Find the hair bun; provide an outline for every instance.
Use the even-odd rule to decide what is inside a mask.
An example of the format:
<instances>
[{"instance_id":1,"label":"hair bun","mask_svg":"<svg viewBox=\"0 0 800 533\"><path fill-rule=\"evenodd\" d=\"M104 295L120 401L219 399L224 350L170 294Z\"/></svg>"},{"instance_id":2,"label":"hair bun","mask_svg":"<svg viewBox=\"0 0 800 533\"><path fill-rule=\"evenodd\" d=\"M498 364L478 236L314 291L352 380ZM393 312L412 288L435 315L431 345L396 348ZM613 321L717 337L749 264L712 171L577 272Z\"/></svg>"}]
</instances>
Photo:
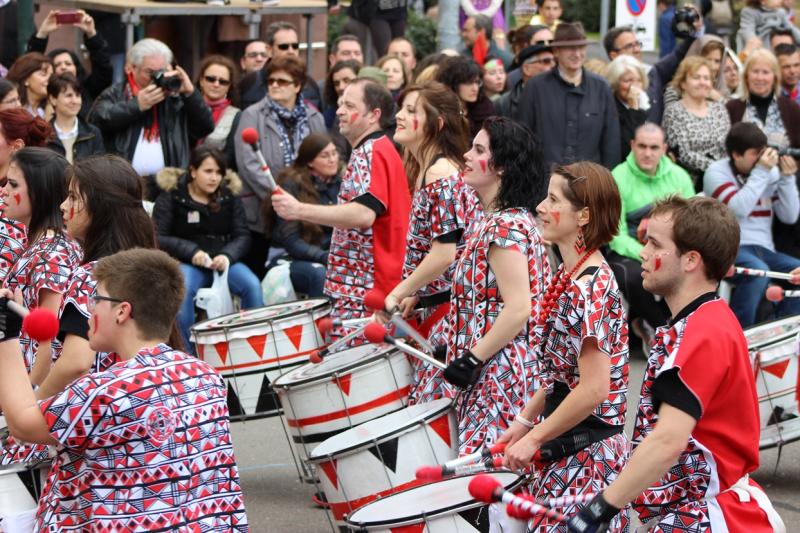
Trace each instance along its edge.
<instances>
[{"instance_id":1,"label":"hair bun","mask_svg":"<svg viewBox=\"0 0 800 533\"><path fill-rule=\"evenodd\" d=\"M26 146L33 146L44 147L47 143L54 133L52 126L46 121L39 116L33 118L29 127L27 139L24 139Z\"/></svg>"}]
</instances>

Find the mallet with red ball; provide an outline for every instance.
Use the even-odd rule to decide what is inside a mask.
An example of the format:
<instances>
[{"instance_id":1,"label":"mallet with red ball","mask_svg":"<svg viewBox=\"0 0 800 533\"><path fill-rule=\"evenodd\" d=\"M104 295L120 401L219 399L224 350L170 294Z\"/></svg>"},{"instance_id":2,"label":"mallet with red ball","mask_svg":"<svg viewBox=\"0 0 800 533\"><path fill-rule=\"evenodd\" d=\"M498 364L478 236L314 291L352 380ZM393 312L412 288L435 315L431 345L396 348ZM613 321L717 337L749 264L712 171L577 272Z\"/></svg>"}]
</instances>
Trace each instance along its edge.
<instances>
[{"instance_id":1,"label":"mallet with red ball","mask_svg":"<svg viewBox=\"0 0 800 533\"><path fill-rule=\"evenodd\" d=\"M760 277L766 277L774 279L787 280L792 281L792 275L788 273L754 269L743 267L731 266L726 275L727 278L737 274Z\"/></svg>"},{"instance_id":2,"label":"mallet with red ball","mask_svg":"<svg viewBox=\"0 0 800 533\"><path fill-rule=\"evenodd\" d=\"M767 300L771 301L776 303L781 301L785 298L800 297L800 290L786 290L779 286L771 286L766 289L766 296Z\"/></svg>"},{"instance_id":3,"label":"mallet with red ball","mask_svg":"<svg viewBox=\"0 0 800 533\"><path fill-rule=\"evenodd\" d=\"M257 157L261 166L261 170L268 182L268 187L274 194L279 193L276 183L262 152L261 151L258 145L259 134L253 127L243 129L241 136L243 141L247 144L251 146Z\"/></svg>"},{"instance_id":4,"label":"mallet with red ball","mask_svg":"<svg viewBox=\"0 0 800 533\"><path fill-rule=\"evenodd\" d=\"M23 318L22 329L30 338L39 342L52 339L57 336L59 328L59 322L57 316L50 310L43 308L35 308L30 310L12 300L8 299L7 305L9 309Z\"/></svg>"},{"instance_id":5,"label":"mallet with red ball","mask_svg":"<svg viewBox=\"0 0 800 533\"><path fill-rule=\"evenodd\" d=\"M387 334L386 329L381 325L373 322L367 325L364 330L365 337L372 343L380 343L385 342L394 346L407 354L417 358L443 370L447 367L445 364L397 339Z\"/></svg>"},{"instance_id":6,"label":"mallet with red ball","mask_svg":"<svg viewBox=\"0 0 800 533\"><path fill-rule=\"evenodd\" d=\"M321 363L326 356L337 351L341 347L345 345L355 338L363 333L366 326L366 324L357 327L357 321L369 321L369 317L361 319L324 319L320 321L319 328L321 333L325 335L338 323L352 321L351 327L356 327L354 330L322 349L313 351L309 356L309 361L316 364ZM348 327L346 324L341 327Z\"/></svg>"},{"instance_id":7,"label":"mallet with red ball","mask_svg":"<svg viewBox=\"0 0 800 533\"><path fill-rule=\"evenodd\" d=\"M431 481L439 480L448 475L459 475L457 469L466 465L479 464L486 464L491 461L493 466L500 467L503 461L502 457L494 458L493 455L502 453L506 447L506 443L500 443L489 447L483 447L480 451L457 458L439 465L423 466L417 469L415 475L416 479Z\"/></svg>"},{"instance_id":8,"label":"mallet with red ball","mask_svg":"<svg viewBox=\"0 0 800 533\"><path fill-rule=\"evenodd\" d=\"M401 316L399 309L396 307L390 311L391 316L390 321L395 327L399 335L409 337L419 344L419 346L433 353L433 348L428 341ZM365 307L375 312L384 311L386 295L375 289L366 293L364 300Z\"/></svg>"},{"instance_id":9,"label":"mallet with red ball","mask_svg":"<svg viewBox=\"0 0 800 533\"><path fill-rule=\"evenodd\" d=\"M542 513L553 519L563 522L567 520L566 516L537 502L518 496L506 490L498 480L489 474L479 474L469 482L468 488L470 495L474 498L485 503L502 502L508 504L517 510L526 511L532 514L538 514Z\"/></svg>"}]
</instances>

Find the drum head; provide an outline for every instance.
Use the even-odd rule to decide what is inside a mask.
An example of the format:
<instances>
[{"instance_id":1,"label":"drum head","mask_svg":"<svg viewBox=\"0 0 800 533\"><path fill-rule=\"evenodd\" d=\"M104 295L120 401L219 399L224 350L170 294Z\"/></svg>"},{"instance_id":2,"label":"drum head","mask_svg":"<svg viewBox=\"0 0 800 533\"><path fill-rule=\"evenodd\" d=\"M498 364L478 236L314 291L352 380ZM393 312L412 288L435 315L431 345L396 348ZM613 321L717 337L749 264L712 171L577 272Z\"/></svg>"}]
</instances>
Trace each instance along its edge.
<instances>
[{"instance_id":1,"label":"drum head","mask_svg":"<svg viewBox=\"0 0 800 533\"><path fill-rule=\"evenodd\" d=\"M474 500L469 494L468 484L476 475L468 475L449 479L409 489L386 497L366 505L353 513L345 520L349 525L364 528L380 526L397 527L420 522L426 517L431 518L485 505L485 503ZM491 474L508 490L514 490L525 478L515 473L506 471L498 471Z\"/></svg>"},{"instance_id":2,"label":"drum head","mask_svg":"<svg viewBox=\"0 0 800 533\"><path fill-rule=\"evenodd\" d=\"M397 350L392 346L384 344L365 344L331 354L326 356L320 364L309 363L288 373L281 375L273 384L277 388L292 386L292 387L312 382L329 379L336 373L342 373L366 364L382 357L386 354Z\"/></svg>"},{"instance_id":3,"label":"drum head","mask_svg":"<svg viewBox=\"0 0 800 533\"><path fill-rule=\"evenodd\" d=\"M782 341L800 333L800 315L797 315L772 321L745 329L744 332L748 345L751 350L757 349L767 345Z\"/></svg>"},{"instance_id":4,"label":"drum head","mask_svg":"<svg viewBox=\"0 0 800 533\"><path fill-rule=\"evenodd\" d=\"M310 454L309 461L327 460L329 456L340 456L345 453L354 451L365 446L371 447L378 443L395 438L402 433L418 426L422 421L434 418L438 415L449 410L452 404L451 399L441 399L414 405L364 423L329 438L316 447Z\"/></svg>"},{"instance_id":5,"label":"drum head","mask_svg":"<svg viewBox=\"0 0 800 533\"><path fill-rule=\"evenodd\" d=\"M211 332L248 326L279 318L289 318L305 312L317 309L322 309L329 304L329 300L322 298L311 299L294 301L257 308L225 315L197 323L191 328L191 332Z\"/></svg>"}]
</instances>

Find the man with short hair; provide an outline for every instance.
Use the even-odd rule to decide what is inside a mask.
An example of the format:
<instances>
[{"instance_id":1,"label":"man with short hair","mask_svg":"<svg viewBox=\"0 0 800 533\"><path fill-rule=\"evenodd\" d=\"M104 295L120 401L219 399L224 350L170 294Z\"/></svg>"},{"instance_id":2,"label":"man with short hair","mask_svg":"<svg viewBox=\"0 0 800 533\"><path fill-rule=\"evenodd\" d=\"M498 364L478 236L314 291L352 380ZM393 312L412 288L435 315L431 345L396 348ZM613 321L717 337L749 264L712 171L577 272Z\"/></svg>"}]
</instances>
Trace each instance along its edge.
<instances>
[{"instance_id":1,"label":"man with short hair","mask_svg":"<svg viewBox=\"0 0 800 533\"><path fill-rule=\"evenodd\" d=\"M98 96L87 119L102 131L107 152L126 158L140 175L147 177L150 197L158 192L153 176L164 167L188 168L192 141L205 137L215 129L210 110L186 73L180 66L172 67L173 55L167 44L147 37L139 41L128 50L125 68L126 80L107 89ZM175 90L169 90L162 85L171 78L180 80Z\"/></svg>"},{"instance_id":2,"label":"man with short hair","mask_svg":"<svg viewBox=\"0 0 800 533\"><path fill-rule=\"evenodd\" d=\"M506 93L502 94L495 105L497 114L511 118L518 117L519 104L526 82L535 76L551 70L555 65L555 58L549 45L543 44L536 44L527 47L519 53L517 60L520 64L519 70L521 75Z\"/></svg>"},{"instance_id":3,"label":"man with short hair","mask_svg":"<svg viewBox=\"0 0 800 533\"><path fill-rule=\"evenodd\" d=\"M397 37L390 42L387 50L387 54L395 54L403 61L410 72L413 73L416 67L417 62L416 55L416 51L412 42L404 37Z\"/></svg>"},{"instance_id":4,"label":"man with short hair","mask_svg":"<svg viewBox=\"0 0 800 533\"><path fill-rule=\"evenodd\" d=\"M562 23L557 28L551 46L557 61L557 67L531 79L526 84L519 104L520 122L528 126L542 143L545 168L549 168L554 164L567 164L587 159L611 168L620 162L620 143L619 124L615 101L608 84L602 77L583 69L588 41L580 23Z\"/></svg>"},{"instance_id":5,"label":"man with short hair","mask_svg":"<svg viewBox=\"0 0 800 533\"><path fill-rule=\"evenodd\" d=\"M356 36L351 34L342 34L332 43L330 53L328 57L329 67L334 66L337 62L347 60L353 60L362 65L364 64L364 54L360 42Z\"/></svg>"},{"instance_id":6,"label":"man with short hair","mask_svg":"<svg viewBox=\"0 0 800 533\"><path fill-rule=\"evenodd\" d=\"M798 82L800 82L800 48L793 44L780 44L775 49L775 54L779 63L781 72L781 94L800 104L800 90L798 90Z\"/></svg>"},{"instance_id":7,"label":"man with short hair","mask_svg":"<svg viewBox=\"0 0 800 533\"><path fill-rule=\"evenodd\" d=\"M533 25L544 25L554 32L558 25L563 21L559 20L563 13L563 8L560 0L542 0L538 13L532 17L528 24Z\"/></svg>"},{"instance_id":8,"label":"man with short hair","mask_svg":"<svg viewBox=\"0 0 800 533\"><path fill-rule=\"evenodd\" d=\"M490 55L499 59L503 62L505 69L508 69L513 59L511 55L505 50L499 47L493 40L493 23L491 19L484 15L476 15L467 17L461 30L461 34L464 47L462 54L468 57L474 58L473 53L474 45L480 38L485 40L487 47L486 57Z\"/></svg>"},{"instance_id":9,"label":"man with short hair","mask_svg":"<svg viewBox=\"0 0 800 533\"><path fill-rule=\"evenodd\" d=\"M568 532L589 533L603 531L610 520L630 502L649 530L672 532L716 532L787 531L763 490L748 476L759 467L760 422L758 397L746 337L727 304L716 295L717 286L735 260L740 231L731 210L711 199L670 197L655 204L647 230L647 243L642 252L644 288L664 298L672 314L671 322L659 329L646 368L632 441L634 452L619 477L567 522Z\"/></svg>"},{"instance_id":10,"label":"man with short hair","mask_svg":"<svg viewBox=\"0 0 800 533\"><path fill-rule=\"evenodd\" d=\"M642 285L640 253L643 247L644 232L653 203L670 195L677 195L688 198L695 194L692 180L688 173L666 156L667 147L663 130L657 124L645 123L637 129L630 145L631 151L625 160L613 169L612 173L619 189L622 207L619 231L610 244L611 251L607 257L629 304L629 319L633 321L635 333L644 341L651 340L648 326L655 328L665 324L669 316L663 301L656 301L651 293L644 290ZM647 326L637 321L646 320Z\"/></svg>"},{"instance_id":11,"label":"man with short hair","mask_svg":"<svg viewBox=\"0 0 800 533\"><path fill-rule=\"evenodd\" d=\"M642 62L642 43L631 26L622 26L613 28L608 31L603 39L603 45L610 60L614 59L620 55L630 55Z\"/></svg>"},{"instance_id":12,"label":"man with short hair","mask_svg":"<svg viewBox=\"0 0 800 533\"><path fill-rule=\"evenodd\" d=\"M267 44L261 40L254 40L247 43L245 47L244 53L240 60L240 66L243 76L260 70L268 60L269 56L267 49Z\"/></svg>"},{"instance_id":13,"label":"man with short hair","mask_svg":"<svg viewBox=\"0 0 800 533\"><path fill-rule=\"evenodd\" d=\"M266 67L270 60L282 57L299 57L299 36L296 28L292 23L284 21L277 21L269 25L265 33L266 49L268 56L261 69L246 75L239 84L241 105L243 109L260 102L268 93L266 82L267 78ZM321 90L311 77L308 76L301 92L301 97L317 109L322 110Z\"/></svg>"},{"instance_id":14,"label":"man with short hair","mask_svg":"<svg viewBox=\"0 0 800 533\"><path fill-rule=\"evenodd\" d=\"M248 532L247 519L230 431L226 384L215 369L205 362L166 345L185 291L180 264L162 251L139 248L120 252L100 259L92 271L98 287L89 300L88 338L90 351L112 353L120 360L101 371L84 374L52 397L37 403L20 351L19 336L21 319L9 309L6 290L0 303L0 399L12 436L20 441L49 445L57 450L31 531L154 531L213 531Z\"/></svg>"},{"instance_id":15,"label":"man with short hair","mask_svg":"<svg viewBox=\"0 0 800 533\"><path fill-rule=\"evenodd\" d=\"M776 28L770 33L769 42L770 49L774 51L779 46L782 44L791 44L796 45L798 44L796 40L794 31L790 28Z\"/></svg>"},{"instance_id":16,"label":"man with short hair","mask_svg":"<svg viewBox=\"0 0 800 533\"><path fill-rule=\"evenodd\" d=\"M392 142L383 132L390 124L393 117L394 104L389 91L371 80L357 79L349 84L342 95L337 113L341 132L353 147L346 174L342 180L338 205L331 206L302 203L284 191L271 197L276 214L285 220L304 220L322 225L334 227L327 264L327 275L324 291L333 301L332 317L343 319L366 317L372 312L365 307L363 300L367 291L375 289L386 295L399 283L403 264L410 207L410 197L407 180L402 161ZM337 328L333 337L339 337L343 332Z\"/></svg>"},{"instance_id":17,"label":"man with short hair","mask_svg":"<svg viewBox=\"0 0 800 533\"><path fill-rule=\"evenodd\" d=\"M741 240L736 265L749 268L797 273L796 282L800 282L800 259L775 251L772 230L773 215L786 224L795 224L800 213L800 202L796 180L797 164L790 155L779 156L777 150L767 145L767 137L755 123L739 122L732 127L726 139L726 150L729 157L712 163L706 170L703 181L705 194L727 205L735 214L741 229ZM756 276L736 276L731 280L736 285L729 304L744 328L755 323L758 308L770 279ZM777 317L800 314L800 298L787 298L777 305Z\"/></svg>"}]
</instances>

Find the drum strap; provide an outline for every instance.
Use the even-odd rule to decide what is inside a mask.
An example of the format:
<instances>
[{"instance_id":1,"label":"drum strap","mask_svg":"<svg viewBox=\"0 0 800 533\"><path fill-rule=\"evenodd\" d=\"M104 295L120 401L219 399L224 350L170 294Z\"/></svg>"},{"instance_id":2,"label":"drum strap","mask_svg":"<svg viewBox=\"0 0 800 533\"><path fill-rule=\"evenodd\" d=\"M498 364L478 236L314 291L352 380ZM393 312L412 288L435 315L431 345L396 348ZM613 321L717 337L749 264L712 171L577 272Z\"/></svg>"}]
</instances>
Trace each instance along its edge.
<instances>
[{"instance_id":1,"label":"drum strap","mask_svg":"<svg viewBox=\"0 0 800 533\"><path fill-rule=\"evenodd\" d=\"M450 309L450 303L446 302L437 306L429 316L421 323L417 329L418 331L423 337L428 338L431 330L435 325L449 313Z\"/></svg>"},{"instance_id":2,"label":"drum strap","mask_svg":"<svg viewBox=\"0 0 800 533\"><path fill-rule=\"evenodd\" d=\"M749 475L746 474L741 478L731 487L723 492L733 491L738 497L740 502L749 502L752 498L765 513L775 533L785 533L786 529L785 525L781 518L775 510L767 496L760 487L750 484L749 479Z\"/></svg>"}]
</instances>

